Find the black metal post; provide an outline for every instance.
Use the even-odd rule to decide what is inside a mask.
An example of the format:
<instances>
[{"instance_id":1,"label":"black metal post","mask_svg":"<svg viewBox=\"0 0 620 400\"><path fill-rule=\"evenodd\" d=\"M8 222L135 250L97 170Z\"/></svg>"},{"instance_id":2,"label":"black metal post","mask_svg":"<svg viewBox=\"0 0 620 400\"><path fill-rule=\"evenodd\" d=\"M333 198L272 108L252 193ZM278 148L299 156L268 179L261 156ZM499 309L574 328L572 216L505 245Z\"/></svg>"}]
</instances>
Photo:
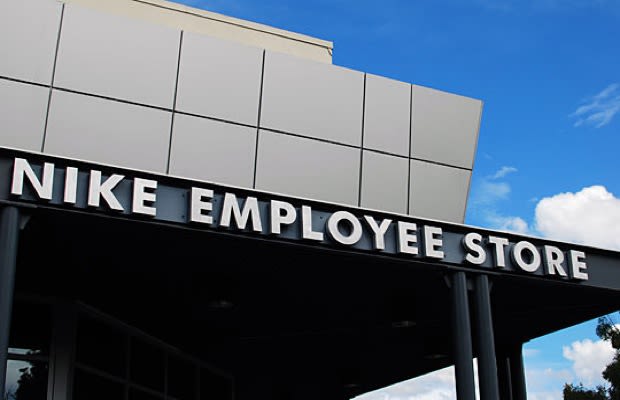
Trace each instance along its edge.
<instances>
[{"instance_id":1,"label":"black metal post","mask_svg":"<svg viewBox=\"0 0 620 400\"><path fill-rule=\"evenodd\" d=\"M15 275L19 228L19 219L20 217L18 208L11 206L3 208L0 213L0 395L4 397L5 391L5 385L11 319L13 304L13 299Z\"/></svg>"},{"instance_id":2,"label":"black metal post","mask_svg":"<svg viewBox=\"0 0 620 400\"><path fill-rule=\"evenodd\" d=\"M503 353L497 353L497 362L498 380L501 400L513 400L512 393L512 385L510 371L510 366L508 357Z\"/></svg>"},{"instance_id":3,"label":"black metal post","mask_svg":"<svg viewBox=\"0 0 620 400\"><path fill-rule=\"evenodd\" d=\"M485 274L481 274L475 277L475 289L474 289L476 325L476 342L479 350L478 367L480 394L481 400L495 400L499 398L499 390L494 337L493 325L490 300L490 291L488 278Z\"/></svg>"},{"instance_id":4,"label":"black metal post","mask_svg":"<svg viewBox=\"0 0 620 400\"><path fill-rule=\"evenodd\" d=\"M455 367L456 389L458 400L475 400L475 390L473 364L473 357L471 335L471 329L467 285L466 276L464 272L457 272L452 275L451 285L452 295L452 323L453 347Z\"/></svg>"},{"instance_id":5,"label":"black metal post","mask_svg":"<svg viewBox=\"0 0 620 400\"><path fill-rule=\"evenodd\" d=\"M510 367L512 387L513 400L527 400L526 383L525 374L523 361L522 350L522 345L518 345L511 351L510 358Z\"/></svg>"}]
</instances>

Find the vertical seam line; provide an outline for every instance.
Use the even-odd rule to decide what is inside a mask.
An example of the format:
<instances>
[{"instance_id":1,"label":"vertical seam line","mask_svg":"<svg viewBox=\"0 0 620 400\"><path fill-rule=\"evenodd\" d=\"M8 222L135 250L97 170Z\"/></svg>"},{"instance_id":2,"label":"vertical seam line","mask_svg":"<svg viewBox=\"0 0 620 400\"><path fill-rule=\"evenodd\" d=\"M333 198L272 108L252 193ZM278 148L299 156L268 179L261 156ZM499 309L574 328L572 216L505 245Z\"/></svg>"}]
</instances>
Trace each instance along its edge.
<instances>
[{"instance_id":1,"label":"vertical seam line","mask_svg":"<svg viewBox=\"0 0 620 400\"><path fill-rule=\"evenodd\" d=\"M410 85L410 91L409 114L410 112L409 119L409 134L408 157L408 164L407 187L407 214L411 214L411 152L412 143L413 115L413 87L414 86Z\"/></svg>"},{"instance_id":2,"label":"vertical seam line","mask_svg":"<svg viewBox=\"0 0 620 400\"><path fill-rule=\"evenodd\" d=\"M44 125L43 136L41 146L41 152L44 152L46 143L47 129L48 128L49 116L51 105L51 100L54 84L57 62L59 50L62 29L64 18L65 5L63 2L61 9L60 19L56 43L52 73L51 79L49 87L48 100L45 119Z\"/></svg>"},{"instance_id":3,"label":"vertical seam line","mask_svg":"<svg viewBox=\"0 0 620 400\"><path fill-rule=\"evenodd\" d=\"M185 31L181 30L180 34L178 55L176 76L175 83L175 87L174 91L172 108L169 139L167 160L166 169L166 174L170 174L170 168L172 147L173 133L174 126L176 105L177 101L178 87L180 71L180 66L182 49L184 32Z\"/></svg>"},{"instance_id":4,"label":"vertical seam line","mask_svg":"<svg viewBox=\"0 0 620 400\"><path fill-rule=\"evenodd\" d=\"M481 125L481 116L483 109L483 105L482 101L481 103L478 115L478 121L474 148L472 156L472 160L470 173L468 181L467 190L463 210L463 217L462 221L464 224L467 214L467 208L469 201L469 197L471 190L471 185L473 177L473 171L474 165L476 158L479 140L479 137Z\"/></svg>"},{"instance_id":5,"label":"vertical seam line","mask_svg":"<svg viewBox=\"0 0 620 400\"><path fill-rule=\"evenodd\" d=\"M364 73L363 82L363 89L362 110L361 133L360 158L359 172L358 185L358 206L361 206L362 194L363 172L363 164L364 142L365 120L365 109L366 87L367 75L368 74Z\"/></svg>"},{"instance_id":6,"label":"vertical seam line","mask_svg":"<svg viewBox=\"0 0 620 400\"><path fill-rule=\"evenodd\" d=\"M261 77L259 92L258 111L256 129L255 151L254 158L254 166L253 177L252 188L256 188L257 171L258 161L258 150L260 129L262 109L263 89L264 84L265 66L266 50L263 50L262 58Z\"/></svg>"}]
</instances>

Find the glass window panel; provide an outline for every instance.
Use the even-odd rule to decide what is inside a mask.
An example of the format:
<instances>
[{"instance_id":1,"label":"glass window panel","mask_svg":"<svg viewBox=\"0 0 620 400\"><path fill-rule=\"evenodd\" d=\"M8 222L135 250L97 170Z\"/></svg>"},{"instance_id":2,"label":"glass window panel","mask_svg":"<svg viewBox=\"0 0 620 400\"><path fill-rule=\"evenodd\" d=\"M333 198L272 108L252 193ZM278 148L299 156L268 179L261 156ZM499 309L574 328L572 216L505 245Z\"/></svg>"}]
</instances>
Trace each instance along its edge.
<instances>
[{"instance_id":1,"label":"glass window panel","mask_svg":"<svg viewBox=\"0 0 620 400\"><path fill-rule=\"evenodd\" d=\"M168 395L180 400L195 400L196 376L196 368L189 362L170 356L168 363Z\"/></svg>"},{"instance_id":2,"label":"glass window panel","mask_svg":"<svg viewBox=\"0 0 620 400\"><path fill-rule=\"evenodd\" d=\"M45 355L49 354L49 347L51 339L51 316L50 309L48 305L26 303L24 302L15 302L12 313L12 317L9 348L9 353L20 354L30 354Z\"/></svg>"},{"instance_id":3,"label":"glass window panel","mask_svg":"<svg viewBox=\"0 0 620 400\"><path fill-rule=\"evenodd\" d=\"M78 362L101 370L109 373L115 376L122 377L126 377L126 365L127 337L110 326L93 320L89 318L81 317L78 322L77 341L76 358Z\"/></svg>"},{"instance_id":4,"label":"glass window panel","mask_svg":"<svg viewBox=\"0 0 620 400\"><path fill-rule=\"evenodd\" d=\"M165 379L164 366L165 359L163 350L156 348L156 347L134 338L132 338L131 347L131 367L130 371L131 381L140 385L163 392L164 380Z\"/></svg>"},{"instance_id":5,"label":"glass window panel","mask_svg":"<svg viewBox=\"0 0 620 400\"><path fill-rule=\"evenodd\" d=\"M7 366L5 392L3 399L10 400L45 400L47 395L47 388L48 368L46 362L28 361L8 360Z\"/></svg>"},{"instance_id":6,"label":"glass window panel","mask_svg":"<svg viewBox=\"0 0 620 400\"><path fill-rule=\"evenodd\" d=\"M129 394L129 400L160 400L164 397L161 395L157 396L135 388L131 388Z\"/></svg>"},{"instance_id":7,"label":"glass window panel","mask_svg":"<svg viewBox=\"0 0 620 400\"><path fill-rule=\"evenodd\" d=\"M208 369L202 368L200 375L200 400L229 400L233 398L233 387L230 379L214 373Z\"/></svg>"},{"instance_id":8,"label":"glass window panel","mask_svg":"<svg viewBox=\"0 0 620 400\"><path fill-rule=\"evenodd\" d=\"M73 400L124 400L124 388L122 384L96 375L91 374L77 368L74 377L74 385Z\"/></svg>"}]
</instances>

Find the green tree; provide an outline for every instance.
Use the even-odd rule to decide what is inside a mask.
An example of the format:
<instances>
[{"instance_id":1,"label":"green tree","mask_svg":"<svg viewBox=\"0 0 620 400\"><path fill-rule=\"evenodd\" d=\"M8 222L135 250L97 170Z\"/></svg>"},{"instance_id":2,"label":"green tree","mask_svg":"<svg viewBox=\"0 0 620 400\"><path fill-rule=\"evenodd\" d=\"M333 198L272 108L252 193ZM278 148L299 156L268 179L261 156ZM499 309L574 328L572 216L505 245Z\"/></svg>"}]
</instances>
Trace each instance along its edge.
<instances>
[{"instance_id":1,"label":"green tree","mask_svg":"<svg viewBox=\"0 0 620 400\"><path fill-rule=\"evenodd\" d=\"M608 390L610 400L620 400L620 330L617 325L613 323L612 319L608 316L599 318L596 330L596 334L602 339L610 342L615 351L614 357L612 361L605 369L602 374L604 379L610 382L610 387Z\"/></svg>"},{"instance_id":2,"label":"green tree","mask_svg":"<svg viewBox=\"0 0 620 400\"><path fill-rule=\"evenodd\" d=\"M587 389L581 384L577 385L565 384L563 392L564 400L620 400L620 328L615 324L610 316L605 316L598 319L596 330L597 336L603 340L609 341L615 351L614 358L606 367L602 374L603 378L611 385L607 389L602 386L598 386L594 389Z\"/></svg>"},{"instance_id":3,"label":"green tree","mask_svg":"<svg viewBox=\"0 0 620 400\"><path fill-rule=\"evenodd\" d=\"M608 400L607 391L603 386L597 386L595 390L586 389L581 383L579 385L565 384L563 394L565 400Z\"/></svg>"}]
</instances>

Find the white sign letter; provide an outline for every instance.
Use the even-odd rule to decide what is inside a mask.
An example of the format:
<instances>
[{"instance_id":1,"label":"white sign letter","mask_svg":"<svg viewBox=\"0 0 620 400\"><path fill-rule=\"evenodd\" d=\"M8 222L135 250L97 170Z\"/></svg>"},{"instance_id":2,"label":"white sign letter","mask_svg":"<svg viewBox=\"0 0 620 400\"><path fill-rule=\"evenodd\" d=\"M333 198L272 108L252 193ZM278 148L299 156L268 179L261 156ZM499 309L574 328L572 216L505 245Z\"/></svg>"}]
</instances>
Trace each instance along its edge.
<instances>
[{"instance_id":1,"label":"white sign letter","mask_svg":"<svg viewBox=\"0 0 620 400\"><path fill-rule=\"evenodd\" d=\"M532 273L537 271L541 263L541 259L540 255L536 246L529 242L525 241L520 241L513 246L511 254L512 258L516 265L524 271ZM530 255L527 260L523 254L524 250L529 251Z\"/></svg>"},{"instance_id":2,"label":"white sign letter","mask_svg":"<svg viewBox=\"0 0 620 400\"><path fill-rule=\"evenodd\" d=\"M203 211L212 211L212 204L210 200L213 198L214 194L213 190L200 188L192 187L191 192L190 217L190 222L196 222L208 224L212 224L213 220L212 216L210 215L203 214ZM205 199L209 199L209 201L205 201Z\"/></svg>"},{"instance_id":3,"label":"white sign letter","mask_svg":"<svg viewBox=\"0 0 620 400\"><path fill-rule=\"evenodd\" d=\"M65 179L64 196L63 201L68 204L75 204L77 195L77 187L78 169L73 167L67 167L65 173Z\"/></svg>"},{"instance_id":4,"label":"white sign letter","mask_svg":"<svg viewBox=\"0 0 620 400\"><path fill-rule=\"evenodd\" d=\"M270 209L271 233L274 234L281 234L281 225L285 224L289 225L295 222L296 216L296 211L294 207L289 203L284 201L272 200ZM284 214L281 212L284 211Z\"/></svg>"},{"instance_id":5,"label":"white sign letter","mask_svg":"<svg viewBox=\"0 0 620 400\"><path fill-rule=\"evenodd\" d=\"M544 247L543 259L546 266L546 273L552 275L557 274L566 278L567 274L561 264L564 260L564 255L562 251L558 248L554 246L546 245Z\"/></svg>"},{"instance_id":6,"label":"white sign letter","mask_svg":"<svg viewBox=\"0 0 620 400\"><path fill-rule=\"evenodd\" d=\"M502 268L506 266L505 261L505 256L504 247L508 245L509 243L508 239L499 237L490 236L488 240L489 243L495 245L495 267Z\"/></svg>"},{"instance_id":7,"label":"white sign letter","mask_svg":"<svg viewBox=\"0 0 620 400\"><path fill-rule=\"evenodd\" d=\"M239 229L245 229L250 216L252 221L252 230L255 232L262 232L262 225L260 217L257 199L256 197L247 197L244 204L243 211L241 211L237 198L234 193L225 193L220 226L230 227L231 220L231 216L234 216L235 222Z\"/></svg>"},{"instance_id":8,"label":"white sign letter","mask_svg":"<svg viewBox=\"0 0 620 400\"><path fill-rule=\"evenodd\" d=\"M324 240L324 236L322 232L313 231L312 226L312 211L310 206L305 206L305 204L302 208L302 238L311 240L322 241Z\"/></svg>"},{"instance_id":9,"label":"white sign letter","mask_svg":"<svg viewBox=\"0 0 620 400\"><path fill-rule=\"evenodd\" d=\"M570 250L568 260L572 278L578 280L588 280L588 273L584 272L587 268L585 261L586 254L580 251Z\"/></svg>"},{"instance_id":10,"label":"white sign letter","mask_svg":"<svg viewBox=\"0 0 620 400\"><path fill-rule=\"evenodd\" d=\"M15 158L14 163L11 194L20 196L23 194L24 174L28 179L28 180L40 199L51 200L52 196L54 168L54 164L50 163L44 163L42 181L41 183L26 159L20 158Z\"/></svg>"},{"instance_id":11,"label":"white sign letter","mask_svg":"<svg viewBox=\"0 0 620 400\"><path fill-rule=\"evenodd\" d=\"M135 178L134 181L133 193L132 208L132 212L152 216L156 216L156 209L157 208L145 205L146 202L154 203L156 200L156 193L152 192L147 192L146 189L151 189L155 191L157 187L157 181L139 178Z\"/></svg>"},{"instance_id":12,"label":"white sign letter","mask_svg":"<svg viewBox=\"0 0 620 400\"><path fill-rule=\"evenodd\" d=\"M464 259L468 262L477 265L483 264L486 260L486 252L482 246L480 245L482 241L482 236L475 232L471 232L466 235L463 239L463 244L468 252Z\"/></svg>"},{"instance_id":13,"label":"white sign letter","mask_svg":"<svg viewBox=\"0 0 620 400\"><path fill-rule=\"evenodd\" d=\"M342 244L349 245L354 244L360 240L362 236L362 227L360 222L352 213L345 211L337 211L330 216L327 223L328 232L332 239ZM343 234L340 230L340 222L343 220L348 221L351 227L351 230L349 234Z\"/></svg>"},{"instance_id":14,"label":"white sign letter","mask_svg":"<svg viewBox=\"0 0 620 400\"><path fill-rule=\"evenodd\" d=\"M398 228L398 253L405 253L414 255L418 255L418 248L414 245L410 245L417 243L417 233L416 231L417 227L415 223L405 222L399 220L397 224Z\"/></svg>"},{"instance_id":15,"label":"white sign letter","mask_svg":"<svg viewBox=\"0 0 620 400\"><path fill-rule=\"evenodd\" d=\"M385 250L385 243L384 236L392 221L391 219L383 219L380 225L376 222L374 218L370 216L364 216L364 218L374 234L374 242L373 240L375 250Z\"/></svg>"},{"instance_id":16,"label":"white sign letter","mask_svg":"<svg viewBox=\"0 0 620 400\"><path fill-rule=\"evenodd\" d=\"M443 259L444 255L444 251L437 249L442 247L442 229L438 227L426 226L423 227L424 237L424 256L428 258L432 258Z\"/></svg>"},{"instance_id":17,"label":"white sign letter","mask_svg":"<svg viewBox=\"0 0 620 400\"><path fill-rule=\"evenodd\" d=\"M94 207L99 207L100 203L100 198L104 199L111 210L123 211L123 208L112 192L115 187L124 177L123 175L113 174L102 183L101 180L102 175L100 170L92 170L90 176L88 199L88 205Z\"/></svg>"}]
</instances>

